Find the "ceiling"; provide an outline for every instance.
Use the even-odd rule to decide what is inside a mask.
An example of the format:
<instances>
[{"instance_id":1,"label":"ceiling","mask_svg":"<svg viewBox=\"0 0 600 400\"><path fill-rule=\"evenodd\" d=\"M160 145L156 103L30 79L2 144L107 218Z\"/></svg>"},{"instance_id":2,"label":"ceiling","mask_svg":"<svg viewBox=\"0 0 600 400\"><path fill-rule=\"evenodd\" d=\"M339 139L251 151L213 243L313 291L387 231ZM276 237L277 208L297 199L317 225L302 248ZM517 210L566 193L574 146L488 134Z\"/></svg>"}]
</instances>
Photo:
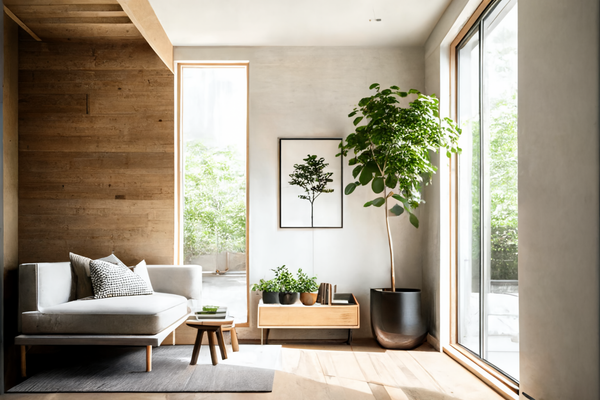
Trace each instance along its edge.
<instances>
[{"instance_id":1,"label":"ceiling","mask_svg":"<svg viewBox=\"0 0 600 400\"><path fill-rule=\"evenodd\" d=\"M142 39L141 34L116 0L3 0L5 11L36 40L64 40L94 38L111 38Z\"/></svg>"},{"instance_id":2,"label":"ceiling","mask_svg":"<svg viewBox=\"0 0 600 400\"><path fill-rule=\"evenodd\" d=\"M221 0L149 0L160 22L174 46L422 46L451 0Z\"/></svg>"}]
</instances>

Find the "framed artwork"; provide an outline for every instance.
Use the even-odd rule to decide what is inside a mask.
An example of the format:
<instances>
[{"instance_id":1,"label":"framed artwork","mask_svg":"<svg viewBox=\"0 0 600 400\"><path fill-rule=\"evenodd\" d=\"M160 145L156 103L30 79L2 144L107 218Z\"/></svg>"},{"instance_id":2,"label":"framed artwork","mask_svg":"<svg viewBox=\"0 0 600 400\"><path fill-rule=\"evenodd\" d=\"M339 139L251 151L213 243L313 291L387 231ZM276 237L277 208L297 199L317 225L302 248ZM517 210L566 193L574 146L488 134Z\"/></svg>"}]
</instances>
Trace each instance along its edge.
<instances>
[{"instance_id":1,"label":"framed artwork","mask_svg":"<svg viewBox=\"0 0 600 400\"><path fill-rule=\"evenodd\" d=\"M343 179L342 175L343 157L335 157L340 151L339 147L342 138L279 138L280 174L280 228L343 228Z\"/></svg>"}]
</instances>

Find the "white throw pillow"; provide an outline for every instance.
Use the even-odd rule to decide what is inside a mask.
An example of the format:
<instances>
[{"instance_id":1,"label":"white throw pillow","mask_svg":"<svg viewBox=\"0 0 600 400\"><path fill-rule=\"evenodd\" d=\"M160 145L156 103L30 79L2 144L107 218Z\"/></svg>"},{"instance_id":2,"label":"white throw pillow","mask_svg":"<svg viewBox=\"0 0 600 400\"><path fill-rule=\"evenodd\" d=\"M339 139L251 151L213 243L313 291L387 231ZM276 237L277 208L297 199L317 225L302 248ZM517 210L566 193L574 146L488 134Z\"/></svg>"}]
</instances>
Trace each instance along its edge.
<instances>
[{"instance_id":1,"label":"white throw pillow","mask_svg":"<svg viewBox=\"0 0 600 400\"><path fill-rule=\"evenodd\" d=\"M143 295L149 295L153 293L148 286L142 277L132 272L129 268L103 261L93 260L90 263L91 280L94 291L94 298L99 299L113 297Z\"/></svg>"},{"instance_id":2,"label":"white throw pillow","mask_svg":"<svg viewBox=\"0 0 600 400\"><path fill-rule=\"evenodd\" d=\"M134 267L133 268L133 272L141 277L146 283L149 289L153 292L154 292L147 268L147 264L146 264L145 260L143 260Z\"/></svg>"}]
</instances>

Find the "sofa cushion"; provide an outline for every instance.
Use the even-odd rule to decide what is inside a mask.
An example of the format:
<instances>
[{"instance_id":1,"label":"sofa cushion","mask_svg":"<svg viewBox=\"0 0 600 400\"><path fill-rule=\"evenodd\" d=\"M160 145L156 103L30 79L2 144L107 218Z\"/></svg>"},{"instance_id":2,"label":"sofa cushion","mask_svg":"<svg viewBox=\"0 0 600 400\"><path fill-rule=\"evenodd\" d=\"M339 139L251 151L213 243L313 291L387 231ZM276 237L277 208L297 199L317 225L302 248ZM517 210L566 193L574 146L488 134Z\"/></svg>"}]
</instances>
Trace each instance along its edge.
<instances>
[{"instance_id":1,"label":"sofa cushion","mask_svg":"<svg viewBox=\"0 0 600 400\"><path fill-rule=\"evenodd\" d=\"M125 266L117 265L104 261L94 260L90 262L91 279L94 292L94 296L96 299L124 296L151 295L152 291L141 276L137 275Z\"/></svg>"},{"instance_id":2,"label":"sofa cushion","mask_svg":"<svg viewBox=\"0 0 600 400\"><path fill-rule=\"evenodd\" d=\"M93 334L116 335L139 334L150 335L158 333L174 323L179 319L188 314L187 299L182 296L156 292L147 296L137 296L117 297L102 299L78 300L44 308L43 312L35 311L22 313L22 333L27 334Z\"/></svg>"},{"instance_id":3,"label":"sofa cushion","mask_svg":"<svg viewBox=\"0 0 600 400\"><path fill-rule=\"evenodd\" d=\"M150 291L154 292L153 288L149 275L147 267L145 260L143 260L134 267L133 268L133 272L144 280Z\"/></svg>"}]
</instances>

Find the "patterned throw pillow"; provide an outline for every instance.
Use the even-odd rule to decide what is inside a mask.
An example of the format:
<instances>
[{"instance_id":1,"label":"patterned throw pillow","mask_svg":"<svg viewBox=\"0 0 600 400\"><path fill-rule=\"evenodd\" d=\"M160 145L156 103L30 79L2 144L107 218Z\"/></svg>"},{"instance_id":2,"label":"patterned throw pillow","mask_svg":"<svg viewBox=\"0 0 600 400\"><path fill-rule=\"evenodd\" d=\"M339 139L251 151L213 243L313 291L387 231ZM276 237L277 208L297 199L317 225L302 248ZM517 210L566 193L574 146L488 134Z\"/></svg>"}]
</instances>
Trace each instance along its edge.
<instances>
[{"instance_id":1,"label":"patterned throw pillow","mask_svg":"<svg viewBox=\"0 0 600 400\"><path fill-rule=\"evenodd\" d=\"M132 272L129 268L103 261L94 260L90 262L91 279L94 291L94 297L97 299L124 296L149 295L153 293L148 287L144 279Z\"/></svg>"}]
</instances>

